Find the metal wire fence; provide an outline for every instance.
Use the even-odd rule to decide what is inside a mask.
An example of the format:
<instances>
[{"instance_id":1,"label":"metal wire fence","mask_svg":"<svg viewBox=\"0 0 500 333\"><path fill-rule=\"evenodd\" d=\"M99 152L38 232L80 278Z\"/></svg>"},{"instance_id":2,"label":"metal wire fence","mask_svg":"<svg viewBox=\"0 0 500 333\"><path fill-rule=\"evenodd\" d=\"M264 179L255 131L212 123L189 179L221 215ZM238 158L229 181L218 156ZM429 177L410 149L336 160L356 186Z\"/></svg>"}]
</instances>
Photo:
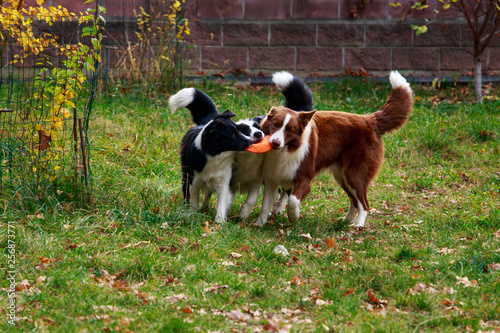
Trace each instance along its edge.
<instances>
[{"instance_id":1,"label":"metal wire fence","mask_svg":"<svg viewBox=\"0 0 500 333\"><path fill-rule=\"evenodd\" d=\"M24 9L11 7L7 1L2 7L0 53L0 188L18 190L23 188L40 189L52 186L58 187L64 182L66 186L78 186L81 180L88 182L90 175L87 132L89 124L89 120L95 95L99 65L96 39L99 28L95 21L97 11L86 15L86 20L71 14L65 10L25 6Z\"/></svg>"},{"instance_id":2,"label":"metal wire fence","mask_svg":"<svg viewBox=\"0 0 500 333\"><path fill-rule=\"evenodd\" d=\"M87 134L94 99L99 84L104 89L115 80L125 80L130 84L140 85L145 93L172 90L182 85L184 45L181 37L188 31L187 22L183 18L183 9L179 0L126 0L122 1L102 0L88 4L70 2L67 9L80 12L90 6L97 8L87 16L95 20L83 20L77 15L70 15L66 9L37 6L34 1L19 2L24 6L14 9L16 2L8 0L1 5L0 47L0 189L8 188L17 191L24 187L39 189L49 186L62 187L80 187L83 183L88 184L91 177L89 144ZM98 15L102 15L103 19L98 21ZM28 2L34 7L27 7Z\"/></svg>"}]
</instances>

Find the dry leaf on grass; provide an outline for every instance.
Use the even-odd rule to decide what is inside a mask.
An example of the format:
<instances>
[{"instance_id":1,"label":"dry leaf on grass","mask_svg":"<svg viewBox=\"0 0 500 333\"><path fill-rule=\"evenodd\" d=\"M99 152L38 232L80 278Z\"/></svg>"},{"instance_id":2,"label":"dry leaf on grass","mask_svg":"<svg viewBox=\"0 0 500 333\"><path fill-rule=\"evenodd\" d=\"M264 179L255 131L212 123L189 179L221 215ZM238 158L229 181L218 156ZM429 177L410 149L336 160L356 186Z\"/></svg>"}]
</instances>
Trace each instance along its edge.
<instances>
[{"instance_id":1,"label":"dry leaf on grass","mask_svg":"<svg viewBox=\"0 0 500 333\"><path fill-rule=\"evenodd\" d=\"M456 284L460 284L465 286L463 287L476 287L478 286L478 282L475 280L471 280L469 281L468 277L463 277L456 276L457 282Z\"/></svg>"},{"instance_id":2,"label":"dry leaf on grass","mask_svg":"<svg viewBox=\"0 0 500 333\"><path fill-rule=\"evenodd\" d=\"M345 291L342 295L342 297L345 297L350 295L353 294L354 290L350 288L349 289Z\"/></svg>"},{"instance_id":3,"label":"dry leaf on grass","mask_svg":"<svg viewBox=\"0 0 500 333\"><path fill-rule=\"evenodd\" d=\"M164 298L164 301L167 302L177 302L187 297L185 294L180 294L176 295L170 296Z\"/></svg>"},{"instance_id":4,"label":"dry leaf on grass","mask_svg":"<svg viewBox=\"0 0 500 333\"><path fill-rule=\"evenodd\" d=\"M297 236L304 238L309 241L313 240L312 239L311 235L309 234L311 233L306 233L308 234L300 234Z\"/></svg>"},{"instance_id":5,"label":"dry leaf on grass","mask_svg":"<svg viewBox=\"0 0 500 333\"><path fill-rule=\"evenodd\" d=\"M229 287L230 286L226 285L215 284L210 287L205 289L204 292L211 292L218 291L222 289L228 289Z\"/></svg>"},{"instance_id":6,"label":"dry leaf on grass","mask_svg":"<svg viewBox=\"0 0 500 333\"><path fill-rule=\"evenodd\" d=\"M123 246L119 249L114 250L105 252L103 255L106 255L111 253L115 253L122 250L132 247L132 246L136 248L144 244L148 244L151 242L147 241L140 241L136 243L135 244L131 243Z\"/></svg>"},{"instance_id":7,"label":"dry leaf on grass","mask_svg":"<svg viewBox=\"0 0 500 333\"><path fill-rule=\"evenodd\" d=\"M239 310L232 310L224 315L231 320L242 322L247 322L251 319L250 315L244 313Z\"/></svg>"},{"instance_id":8,"label":"dry leaf on grass","mask_svg":"<svg viewBox=\"0 0 500 333\"><path fill-rule=\"evenodd\" d=\"M491 272L500 271L500 263L494 263L492 264L488 264L487 267L487 271Z\"/></svg>"},{"instance_id":9,"label":"dry leaf on grass","mask_svg":"<svg viewBox=\"0 0 500 333\"><path fill-rule=\"evenodd\" d=\"M235 252L231 252L230 255L232 258L238 259L242 257L243 255L240 254Z\"/></svg>"}]
</instances>

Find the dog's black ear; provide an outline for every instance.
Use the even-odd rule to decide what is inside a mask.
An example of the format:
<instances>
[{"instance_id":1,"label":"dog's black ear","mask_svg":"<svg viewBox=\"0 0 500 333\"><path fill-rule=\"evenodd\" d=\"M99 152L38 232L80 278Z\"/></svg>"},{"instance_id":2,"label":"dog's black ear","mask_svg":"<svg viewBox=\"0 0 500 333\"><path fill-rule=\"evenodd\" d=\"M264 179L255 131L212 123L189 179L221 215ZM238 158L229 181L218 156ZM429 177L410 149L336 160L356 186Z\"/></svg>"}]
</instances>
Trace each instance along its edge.
<instances>
[{"instance_id":1,"label":"dog's black ear","mask_svg":"<svg viewBox=\"0 0 500 333\"><path fill-rule=\"evenodd\" d=\"M264 115L260 116L257 116L251 119L260 125L266 116Z\"/></svg>"},{"instance_id":2,"label":"dog's black ear","mask_svg":"<svg viewBox=\"0 0 500 333\"><path fill-rule=\"evenodd\" d=\"M215 120L208 124L205 130L208 135L212 135L216 134L220 132L223 126L223 124L219 121Z\"/></svg>"},{"instance_id":3,"label":"dog's black ear","mask_svg":"<svg viewBox=\"0 0 500 333\"><path fill-rule=\"evenodd\" d=\"M229 110L227 110L221 114L219 114L219 117L224 117L231 118L235 116L236 116L236 114Z\"/></svg>"}]
</instances>

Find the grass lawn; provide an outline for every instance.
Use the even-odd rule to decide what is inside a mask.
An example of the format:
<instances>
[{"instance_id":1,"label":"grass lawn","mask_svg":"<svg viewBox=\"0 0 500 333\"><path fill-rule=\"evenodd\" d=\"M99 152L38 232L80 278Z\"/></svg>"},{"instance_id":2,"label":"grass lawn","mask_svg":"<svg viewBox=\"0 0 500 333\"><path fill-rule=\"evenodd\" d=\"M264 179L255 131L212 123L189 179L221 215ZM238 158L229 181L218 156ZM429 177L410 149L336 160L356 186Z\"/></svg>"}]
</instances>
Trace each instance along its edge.
<instances>
[{"instance_id":1,"label":"grass lawn","mask_svg":"<svg viewBox=\"0 0 500 333\"><path fill-rule=\"evenodd\" d=\"M285 216L274 218L263 228L250 227L260 211L256 206L249 221L241 222L234 217L244 198L238 195L228 223L215 225L215 197L208 213L192 212L182 205L179 147L183 134L193 125L187 108L172 115L168 109L168 96L146 96L134 87L118 86L96 101L90 125L92 187L90 205L82 205L67 188L47 195L15 196L15 190L0 196L0 244L4 251L1 268L0 331L127 332L457 332L500 330L500 105L500 86L488 87L483 105L473 104L473 90L464 86L439 90L414 84L415 108L404 128L385 137L385 162L377 180L369 188L370 211L364 230L354 230L336 220L347 213L349 199L327 174L314 179L311 195L302 203L300 221L291 225ZM382 105L390 92L389 84L346 80L342 84L324 83L311 85L317 109L370 113ZM282 105L283 99L273 86L254 86L242 89L205 82L195 85L213 98L220 110L232 109L241 119L266 113L272 105ZM19 321L16 328L8 323L8 223L15 228L16 269L15 280ZM286 257L272 251L281 244L290 252Z\"/></svg>"}]
</instances>

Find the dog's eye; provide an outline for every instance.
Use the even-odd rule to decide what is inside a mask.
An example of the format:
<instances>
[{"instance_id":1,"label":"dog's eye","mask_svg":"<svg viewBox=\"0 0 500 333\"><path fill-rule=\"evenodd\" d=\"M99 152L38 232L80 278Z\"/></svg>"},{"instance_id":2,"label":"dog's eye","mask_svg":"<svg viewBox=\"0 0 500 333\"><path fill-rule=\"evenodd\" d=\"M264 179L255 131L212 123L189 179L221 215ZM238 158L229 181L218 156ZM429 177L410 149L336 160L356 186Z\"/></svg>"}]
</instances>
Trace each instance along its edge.
<instances>
[{"instance_id":1,"label":"dog's eye","mask_svg":"<svg viewBox=\"0 0 500 333\"><path fill-rule=\"evenodd\" d=\"M232 135L232 138L235 138L236 136L236 134L234 132Z\"/></svg>"}]
</instances>

